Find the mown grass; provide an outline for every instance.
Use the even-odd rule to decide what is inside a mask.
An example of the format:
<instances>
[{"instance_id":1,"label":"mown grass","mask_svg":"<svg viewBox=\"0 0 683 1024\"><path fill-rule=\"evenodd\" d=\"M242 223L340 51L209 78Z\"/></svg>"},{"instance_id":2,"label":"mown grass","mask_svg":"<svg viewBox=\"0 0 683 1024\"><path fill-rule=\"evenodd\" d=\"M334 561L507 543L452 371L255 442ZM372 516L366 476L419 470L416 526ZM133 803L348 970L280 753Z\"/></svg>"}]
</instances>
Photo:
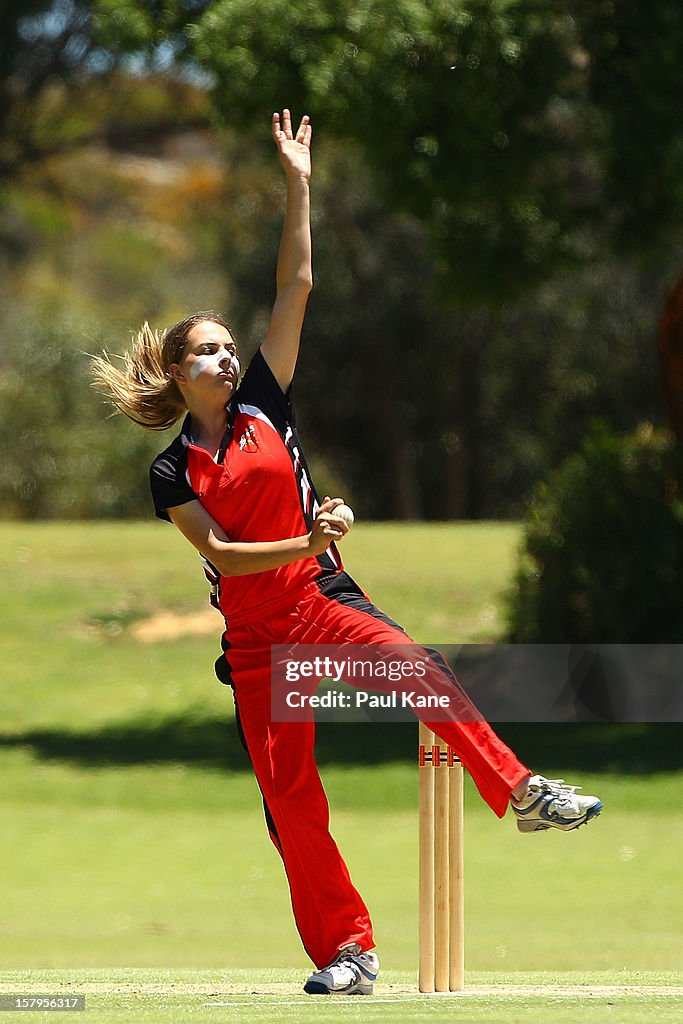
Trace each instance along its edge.
<instances>
[{"instance_id":1,"label":"mown grass","mask_svg":"<svg viewBox=\"0 0 683 1024\"><path fill-rule=\"evenodd\" d=\"M148 646L133 639L129 624L164 607L183 614L203 606L206 593L195 557L171 529L159 524L1 525L0 655L4 679L0 699L0 888L0 963L5 971L52 968L63 979L82 969L145 968L168 981L188 969L273 969L296 987L309 968L292 923L282 867L265 834L257 790L237 746L228 692L212 678L221 619L212 638L177 638ZM574 971L679 972L683 965L680 857L683 844L680 743L670 733L656 775L646 770L653 739L633 729L616 751L608 733L591 733L591 758L559 732L551 734L516 727L520 757L543 750L542 770L571 778L600 793L607 809L597 823L572 835L519 836L511 821L495 819L468 785L466 815L467 972L469 984L482 972ZM358 526L346 541L347 563L374 599L424 643L490 640L501 630L500 596L510 578L519 531L514 525ZM417 959L416 786L413 733L397 725L385 749L380 732L365 734L366 758L321 734L324 775L333 810L333 828L375 919L383 964L410 982ZM586 999L548 1000L467 997L468 1021L669 1020L669 1004L638 998L617 1004ZM309 1019L302 1007L266 1006L260 995L245 1007L201 1008L194 999L111 995L100 1004L106 1020ZM455 1009L437 1001L367 1010L368 1002L315 1007L315 1020L371 1014L378 1020L446 1019Z\"/></svg>"},{"instance_id":2,"label":"mown grass","mask_svg":"<svg viewBox=\"0 0 683 1024\"><path fill-rule=\"evenodd\" d=\"M222 618L215 612L215 637L181 637L143 646L131 637L130 625L162 609L182 614L206 607L206 587L197 556L172 527L162 523L32 524L4 523L0 525L0 653L8 684L2 694L3 727L8 729L47 724L61 728L182 713L192 709L218 715L225 714L226 692L214 682L212 665L219 652ZM421 642L475 642L496 637L501 631L500 592L508 583L520 530L515 524L357 525L343 544L347 566L374 599Z\"/></svg>"},{"instance_id":3,"label":"mown grass","mask_svg":"<svg viewBox=\"0 0 683 1024\"><path fill-rule=\"evenodd\" d=\"M293 967L303 971L307 962L293 927L281 865L264 832L256 787L248 773L219 773L178 765L87 769L64 762L37 761L24 749L3 754L3 843L0 849L0 875L4 889L0 961L6 967L126 966ZM683 847L683 816L677 811L681 774L662 774L655 779L586 778L605 800L606 810L600 821L573 835L519 836L511 821L495 819L468 786L466 812L467 965L472 970L680 969L681 961L680 851ZM324 771L333 811L333 827L356 881L373 911L379 945L388 966L409 970L416 962L416 772L410 763ZM359 802L359 792L373 795Z\"/></svg>"},{"instance_id":4,"label":"mown grass","mask_svg":"<svg viewBox=\"0 0 683 1024\"><path fill-rule=\"evenodd\" d=\"M87 1019L122 1024L143 1024L192 1021L201 1024L218 1021L308 1022L369 1021L376 1024L428 1021L444 1024L454 1019L501 1024L573 1024L612 1021L621 1024L673 1024L679 1020L683 1004L681 977L663 972L633 975L622 972L593 972L581 975L540 972L506 975L483 973L472 976L470 989L455 995L424 996L416 992L411 976L389 971L384 983L372 997L305 997L288 972L253 969L246 971L134 970L101 972L71 971L66 975L45 971L4 974L0 991L84 994ZM43 1024L55 1019L53 1013L32 1013L31 1019Z\"/></svg>"}]
</instances>

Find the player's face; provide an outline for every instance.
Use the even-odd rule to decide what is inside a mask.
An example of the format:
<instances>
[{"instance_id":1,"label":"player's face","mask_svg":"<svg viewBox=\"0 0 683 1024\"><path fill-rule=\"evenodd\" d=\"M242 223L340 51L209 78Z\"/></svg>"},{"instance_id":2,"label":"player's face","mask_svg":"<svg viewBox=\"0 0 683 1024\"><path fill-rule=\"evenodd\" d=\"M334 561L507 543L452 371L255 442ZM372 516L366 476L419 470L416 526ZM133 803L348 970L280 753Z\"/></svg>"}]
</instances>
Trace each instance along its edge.
<instances>
[{"instance_id":1,"label":"player's face","mask_svg":"<svg viewBox=\"0 0 683 1024\"><path fill-rule=\"evenodd\" d=\"M220 389L229 397L236 387L240 371L240 364L236 352L236 344L229 331L220 324L205 321L192 328L189 333L179 368L185 383L195 389L209 388L213 391Z\"/></svg>"}]
</instances>

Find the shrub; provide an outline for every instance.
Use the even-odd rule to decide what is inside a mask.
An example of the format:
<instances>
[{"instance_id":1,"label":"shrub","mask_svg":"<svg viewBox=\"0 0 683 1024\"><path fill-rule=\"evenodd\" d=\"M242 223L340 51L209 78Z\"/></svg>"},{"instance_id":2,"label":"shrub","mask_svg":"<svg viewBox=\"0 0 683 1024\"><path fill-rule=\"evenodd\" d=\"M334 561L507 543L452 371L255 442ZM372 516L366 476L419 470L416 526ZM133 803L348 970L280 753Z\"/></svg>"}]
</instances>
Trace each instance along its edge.
<instances>
[{"instance_id":1,"label":"shrub","mask_svg":"<svg viewBox=\"0 0 683 1024\"><path fill-rule=\"evenodd\" d=\"M578 452L571 456L547 480L538 485L527 516L524 540L508 609L509 637L513 642L579 643L676 642L683 640L683 604L680 581L683 564L683 455L671 435L646 423L629 436L616 436L596 424Z\"/></svg>"}]
</instances>

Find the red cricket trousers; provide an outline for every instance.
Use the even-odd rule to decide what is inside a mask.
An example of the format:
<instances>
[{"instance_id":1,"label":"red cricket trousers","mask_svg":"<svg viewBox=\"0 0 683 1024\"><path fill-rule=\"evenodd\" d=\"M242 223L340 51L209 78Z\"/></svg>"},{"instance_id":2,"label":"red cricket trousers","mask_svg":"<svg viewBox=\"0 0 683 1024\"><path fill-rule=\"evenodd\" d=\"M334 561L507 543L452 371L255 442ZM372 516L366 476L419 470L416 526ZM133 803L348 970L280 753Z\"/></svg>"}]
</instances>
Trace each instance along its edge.
<instances>
[{"instance_id":1,"label":"red cricket trousers","mask_svg":"<svg viewBox=\"0 0 683 1024\"><path fill-rule=\"evenodd\" d=\"M345 944L358 943L364 951L374 947L369 911L351 881L346 865L329 831L329 807L314 758L315 722L271 722L271 644L398 644L411 642L403 630L374 606L348 575L342 573L321 589L316 582L258 607L258 615L231 616L224 638L225 660L217 669L219 677L233 686L240 729L263 797L269 833L284 862L296 924L307 953L318 969L327 966ZM500 818L505 812L513 788L530 773L485 721L430 723L439 737L454 748L482 796Z\"/></svg>"}]
</instances>

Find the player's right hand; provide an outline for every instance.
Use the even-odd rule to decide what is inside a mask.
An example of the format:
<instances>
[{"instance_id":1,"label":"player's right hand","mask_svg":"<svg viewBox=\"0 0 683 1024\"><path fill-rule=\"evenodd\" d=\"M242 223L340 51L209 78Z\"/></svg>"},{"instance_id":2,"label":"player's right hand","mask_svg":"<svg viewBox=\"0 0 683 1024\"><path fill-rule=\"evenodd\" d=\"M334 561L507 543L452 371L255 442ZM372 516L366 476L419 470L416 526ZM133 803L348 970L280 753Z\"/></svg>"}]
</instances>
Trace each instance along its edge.
<instances>
[{"instance_id":1,"label":"player's right hand","mask_svg":"<svg viewBox=\"0 0 683 1024\"><path fill-rule=\"evenodd\" d=\"M340 505L344 504L344 500L338 497L334 498L326 497L320 506L309 537L309 548L312 555L320 555L326 550L330 543L341 538L347 533L349 528L346 522L341 518L334 516L334 509Z\"/></svg>"}]
</instances>

